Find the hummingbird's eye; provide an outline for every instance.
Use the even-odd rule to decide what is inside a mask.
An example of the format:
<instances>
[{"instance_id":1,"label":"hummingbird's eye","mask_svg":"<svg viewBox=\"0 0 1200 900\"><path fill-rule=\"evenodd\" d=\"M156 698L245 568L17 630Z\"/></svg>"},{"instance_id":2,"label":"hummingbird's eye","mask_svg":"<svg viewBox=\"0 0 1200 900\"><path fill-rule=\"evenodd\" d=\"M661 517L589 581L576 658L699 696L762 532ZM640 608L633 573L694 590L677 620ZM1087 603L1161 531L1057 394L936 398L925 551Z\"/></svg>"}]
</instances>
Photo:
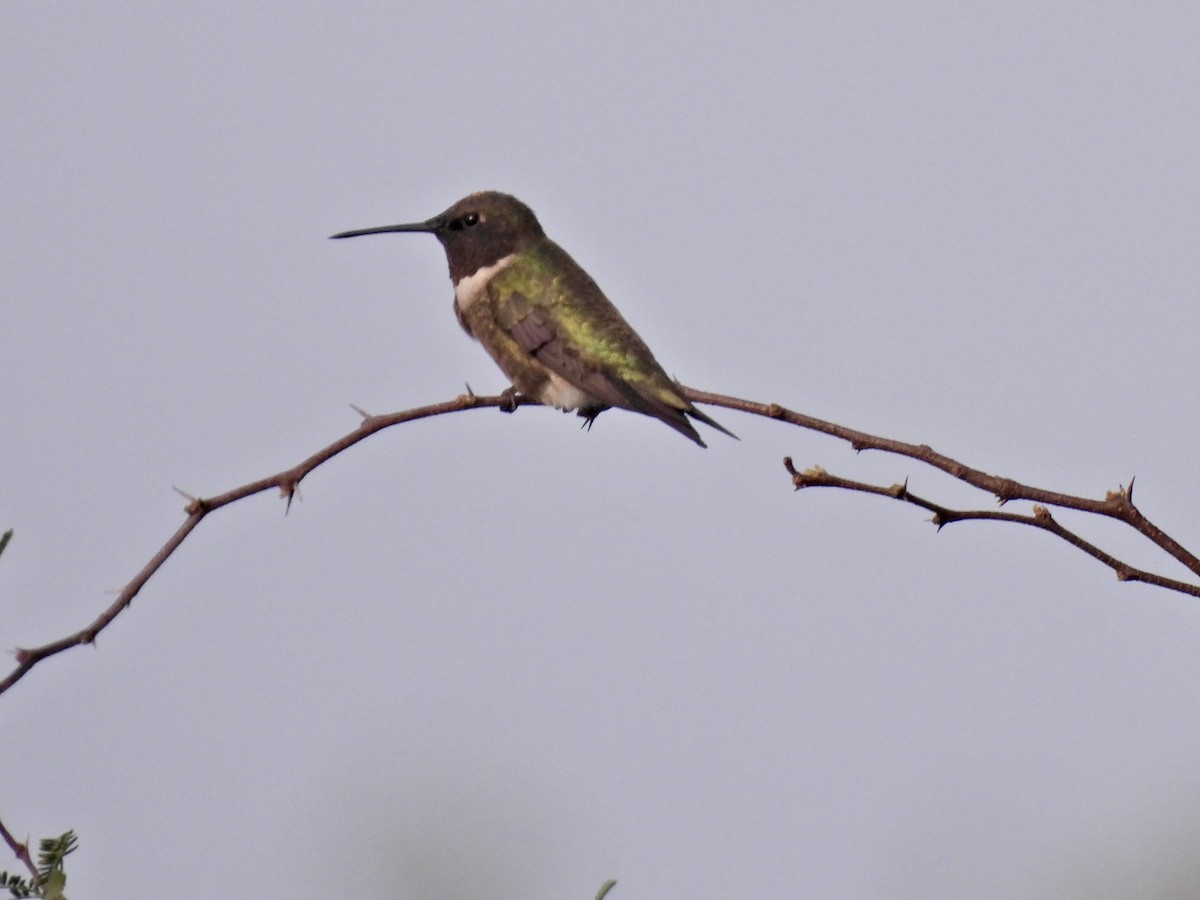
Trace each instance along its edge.
<instances>
[{"instance_id":1,"label":"hummingbird's eye","mask_svg":"<svg viewBox=\"0 0 1200 900\"><path fill-rule=\"evenodd\" d=\"M448 227L454 231L461 231L479 224L480 218L479 214L471 212L451 221Z\"/></svg>"}]
</instances>

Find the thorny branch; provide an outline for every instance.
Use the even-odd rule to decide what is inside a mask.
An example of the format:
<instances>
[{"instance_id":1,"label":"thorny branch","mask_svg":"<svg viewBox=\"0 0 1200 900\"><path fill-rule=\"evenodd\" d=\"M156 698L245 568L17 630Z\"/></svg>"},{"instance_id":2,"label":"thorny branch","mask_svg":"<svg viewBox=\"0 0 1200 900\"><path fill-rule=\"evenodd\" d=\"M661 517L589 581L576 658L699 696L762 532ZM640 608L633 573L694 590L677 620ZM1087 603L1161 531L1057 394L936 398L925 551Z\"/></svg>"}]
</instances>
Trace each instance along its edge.
<instances>
[{"instance_id":1,"label":"thorny branch","mask_svg":"<svg viewBox=\"0 0 1200 900\"><path fill-rule=\"evenodd\" d=\"M959 510L946 507L911 493L905 483L886 487L852 480L833 475L818 466L797 472L790 457L785 457L783 462L786 469L791 475L796 490L809 487L831 487L886 496L923 508L933 513L931 520L939 529L954 522L972 520L997 520L1023 524L1044 530L1064 540L1114 570L1119 580L1142 582L1200 597L1200 586L1191 584L1132 567L1104 551L1058 523L1046 506L1035 504L1031 515L994 510Z\"/></svg>"},{"instance_id":2,"label":"thorny branch","mask_svg":"<svg viewBox=\"0 0 1200 900\"><path fill-rule=\"evenodd\" d=\"M39 872L30 854L27 842L17 841L1 820L0 822L0 837L9 848L17 859L29 870L34 879L38 878Z\"/></svg>"},{"instance_id":3,"label":"thorny branch","mask_svg":"<svg viewBox=\"0 0 1200 900\"><path fill-rule=\"evenodd\" d=\"M685 388L686 395L695 402L710 404L780 420L845 440L857 451L878 450L914 459L938 469L971 486L996 496L1001 505L1013 500L1027 500L1039 504L1072 509L1114 519L1138 531L1200 578L1200 559L1160 529L1135 507L1132 500L1132 484L1107 493L1103 500L1081 497L1026 485L1011 479L992 475L970 467L925 445L912 444L872 435L789 410L777 404L766 404ZM976 516L971 518L999 518L993 515Z\"/></svg>"},{"instance_id":4,"label":"thorny branch","mask_svg":"<svg viewBox=\"0 0 1200 900\"><path fill-rule=\"evenodd\" d=\"M90 624L76 632L42 646L18 649L15 654L18 665L0 682L0 694L4 693L40 661L78 645L95 643L97 637L132 601L149 579L174 552L206 515L222 507L252 495L277 487L289 506L302 479L320 465L374 433L398 424L448 413L488 407L499 407L509 412L521 405L537 405L518 395L477 396L469 392L450 401L384 415L372 416L359 411L364 417L358 428L288 469L209 498L188 497L189 503L184 507L187 517L171 537L119 593L115 600Z\"/></svg>"},{"instance_id":5,"label":"thorny branch","mask_svg":"<svg viewBox=\"0 0 1200 900\"><path fill-rule=\"evenodd\" d=\"M1154 574L1128 565L1063 527L1052 517L1047 507L1056 506L1111 518L1132 527L1200 578L1200 559L1152 523L1132 503L1132 485L1108 492L1103 500L1070 495L1027 485L972 468L925 445L907 443L872 435L799 413L773 403L767 404L681 387L690 400L774 419L845 440L857 451L873 449L918 460L997 498L1002 505L1012 500L1028 500L1036 504L1031 515L992 510L963 511L950 509L911 494L905 485L884 487L838 478L819 468L798 472L787 458L784 462L796 488L821 486L847 489L889 496L929 510L939 528L954 521L989 519L1030 525L1056 535L1114 570L1120 580L1137 581L1200 597L1200 586ZM39 662L80 644L94 644L98 636L128 606L150 578L209 513L241 499L277 487L290 505L302 479L323 463L380 430L414 420L472 409L497 407L510 412L520 405L538 405L530 399L507 392L492 397L468 393L446 402L379 416L365 415L358 428L290 468L209 498L189 497L185 521L94 621L77 632L41 646L16 650L16 666L0 683L0 694L9 689Z\"/></svg>"}]
</instances>

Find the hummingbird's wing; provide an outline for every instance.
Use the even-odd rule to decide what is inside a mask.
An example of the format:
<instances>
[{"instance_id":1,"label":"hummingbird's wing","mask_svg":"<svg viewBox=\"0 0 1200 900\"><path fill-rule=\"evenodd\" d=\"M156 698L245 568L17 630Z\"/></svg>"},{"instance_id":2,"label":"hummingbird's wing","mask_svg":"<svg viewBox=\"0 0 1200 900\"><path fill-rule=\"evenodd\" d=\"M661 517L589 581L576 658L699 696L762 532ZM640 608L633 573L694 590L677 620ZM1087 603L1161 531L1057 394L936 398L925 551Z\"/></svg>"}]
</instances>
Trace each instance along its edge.
<instances>
[{"instance_id":1,"label":"hummingbird's wing","mask_svg":"<svg viewBox=\"0 0 1200 900\"><path fill-rule=\"evenodd\" d=\"M687 417L692 415L724 432L730 433L698 410L681 394L642 341L586 273L559 246L547 241L525 260L531 271L519 262L500 273L488 286L497 314L497 324L525 352L551 371L595 398L600 405L625 408L658 418L701 446L705 445Z\"/></svg>"},{"instance_id":2,"label":"hummingbird's wing","mask_svg":"<svg viewBox=\"0 0 1200 900\"><path fill-rule=\"evenodd\" d=\"M629 385L601 367L581 348L574 346L546 307L532 304L522 293L509 294L501 310L500 320L509 335L519 347L548 369L589 394L605 406L628 407L641 410L638 405L641 395Z\"/></svg>"}]
</instances>

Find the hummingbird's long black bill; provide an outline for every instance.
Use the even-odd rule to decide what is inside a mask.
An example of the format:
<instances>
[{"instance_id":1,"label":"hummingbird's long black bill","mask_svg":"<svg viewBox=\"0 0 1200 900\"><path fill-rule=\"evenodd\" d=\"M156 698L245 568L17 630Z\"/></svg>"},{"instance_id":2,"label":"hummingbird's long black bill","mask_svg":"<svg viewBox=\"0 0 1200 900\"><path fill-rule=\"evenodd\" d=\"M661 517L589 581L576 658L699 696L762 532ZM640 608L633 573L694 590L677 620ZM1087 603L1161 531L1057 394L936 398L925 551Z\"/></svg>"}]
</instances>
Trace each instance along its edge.
<instances>
[{"instance_id":1,"label":"hummingbird's long black bill","mask_svg":"<svg viewBox=\"0 0 1200 900\"><path fill-rule=\"evenodd\" d=\"M436 232L440 224L440 219L433 219L424 222L375 227L371 228L347 231L331 235L331 239L339 239L372 234L396 232L422 232L429 233Z\"/></svg>"}]
</instances>

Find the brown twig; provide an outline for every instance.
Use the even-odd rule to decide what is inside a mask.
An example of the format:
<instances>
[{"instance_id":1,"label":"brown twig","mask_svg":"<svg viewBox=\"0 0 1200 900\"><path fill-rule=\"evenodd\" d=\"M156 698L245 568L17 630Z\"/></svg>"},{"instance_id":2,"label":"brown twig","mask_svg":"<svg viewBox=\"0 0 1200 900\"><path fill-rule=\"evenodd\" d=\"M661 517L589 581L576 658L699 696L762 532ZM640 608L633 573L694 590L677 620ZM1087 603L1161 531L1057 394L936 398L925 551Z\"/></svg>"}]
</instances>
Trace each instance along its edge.
<instances>
[{"instance_id":1,"label":"brown twig","mask_svg":"<svg viewBox=\"0 0 1200 900\"><path fill-rule=\"evenodd\" d=\"M1131 566L1102 550L1057 522L1047 507L1039 504L1034 506L1032 515L993 510L962 510L946 507L916 495L908 490L907 483L885 486L856 481L831 474L818 465L798 472L789 456L783 462L786 469L791 475L796 490L812 487L829 487L881 495L920 507L932 513L932 521L938 529L955 522L974 520L996 520L1028 525L1051 533L1112 569L1119 580L1147 583L1200 598L1200 586L1173 579Z\"/></svg>"},{"instance_id":2,"label":"brown twig","mask_svg":"<svg viewBox=\"0 0 1200 900\"><path fill-rule=\"evenodd\" d=\"M693 401L751 413L783 421L845 440L857 451L874 449L914 459L938 469L974 487L994 495L1002 505L1013 500L1024 500L1081 511L1114 519L1132 528L1200 577L1200 559L1164 532L1137 509L1132 500L1132 478L1129 485L1107 492L1103 500L1076 496L1026 485L1011 479L992 475L970 467L925 445L912 444L872 435L789 410L777 404L762 404L742 399L685 388L684 393Z\"/></svg>"},{"instance_id":3,"label":"brown twig","mask_svg":"<svg viewBox=\"0 0 1200 900\"><path fill-rule=\"evenodd\" d=\"M113 602L91 623L79 631L38 647L18 649L15 654L18 665L0 682L0 695L9 689L40 661L75 646L95 643L98 636L133 600L149 579L174 552L207 514L231 503L272 488L279 488L289 506L302 479L323 463L378 431L402 423L453 412L490 407L499 407L510 411L520 405L537 405L532 401L518 395L481 396L464 394L451 401L378 416L365 415L358 428L288 469L208 498L189 497L185 510L188 516L171 537L121 591Z\"/></svg>"},{"instance_id":4,"label":"brown twig","mask_svg":"<svg viewBox=\"0 0 1200 900\"><path fill-rule=\"evenodd\" d=\"M0 683L1 695L42 660L78 645L95 643L98 636L129 605L141 589L208 513L241 499L277 487L290 505L302 479L320 465L379 430L410 421L472 409L495 407L510 412L520 405L538 405L533 401L508 391L496 396L478 396L470 392L450 401L379 416L366 414L358 428L289 469L208 498L188 497L187 518L95 621L79 631L42 646L16 650L17 665ZM995 495L1001 503L1021 499L1093 513L1121 521L1138 531L1199 576L1200 560L1142 515L1131 502L1132 485L1108 493L1103 501L1049 491L991 475L967 466L928 447L875 436L789 410L777 404L765 404L679 386L691 401L737 410L785 422L846 440L856 450L875 449L919 460L973 486ZM1112 557L1057 524L1046 511L1027 516L1004 512L967 512L951 510L914 497L904 487L902 499L933 511L942 525L965 518L987 518L1019 522L1048 530L1114 569L1122 580L1143 581L1200 597L1197 587L1133 568ZM846 481L838 486L897 496L892 489Z\"/></svg>"},{"instance_id":5,"label":"brown twig","mask_svg":"<svg viewBox=\"0 0 1200 900\"><path fill-rule=\"evenodd\" d=\"M31 856L26 842L17 841L1 820L0 823L0 837L13 853L15 857L23 863L30 872L35 880L39 877L39 872Z\"/></svg>"}]
</instances>

